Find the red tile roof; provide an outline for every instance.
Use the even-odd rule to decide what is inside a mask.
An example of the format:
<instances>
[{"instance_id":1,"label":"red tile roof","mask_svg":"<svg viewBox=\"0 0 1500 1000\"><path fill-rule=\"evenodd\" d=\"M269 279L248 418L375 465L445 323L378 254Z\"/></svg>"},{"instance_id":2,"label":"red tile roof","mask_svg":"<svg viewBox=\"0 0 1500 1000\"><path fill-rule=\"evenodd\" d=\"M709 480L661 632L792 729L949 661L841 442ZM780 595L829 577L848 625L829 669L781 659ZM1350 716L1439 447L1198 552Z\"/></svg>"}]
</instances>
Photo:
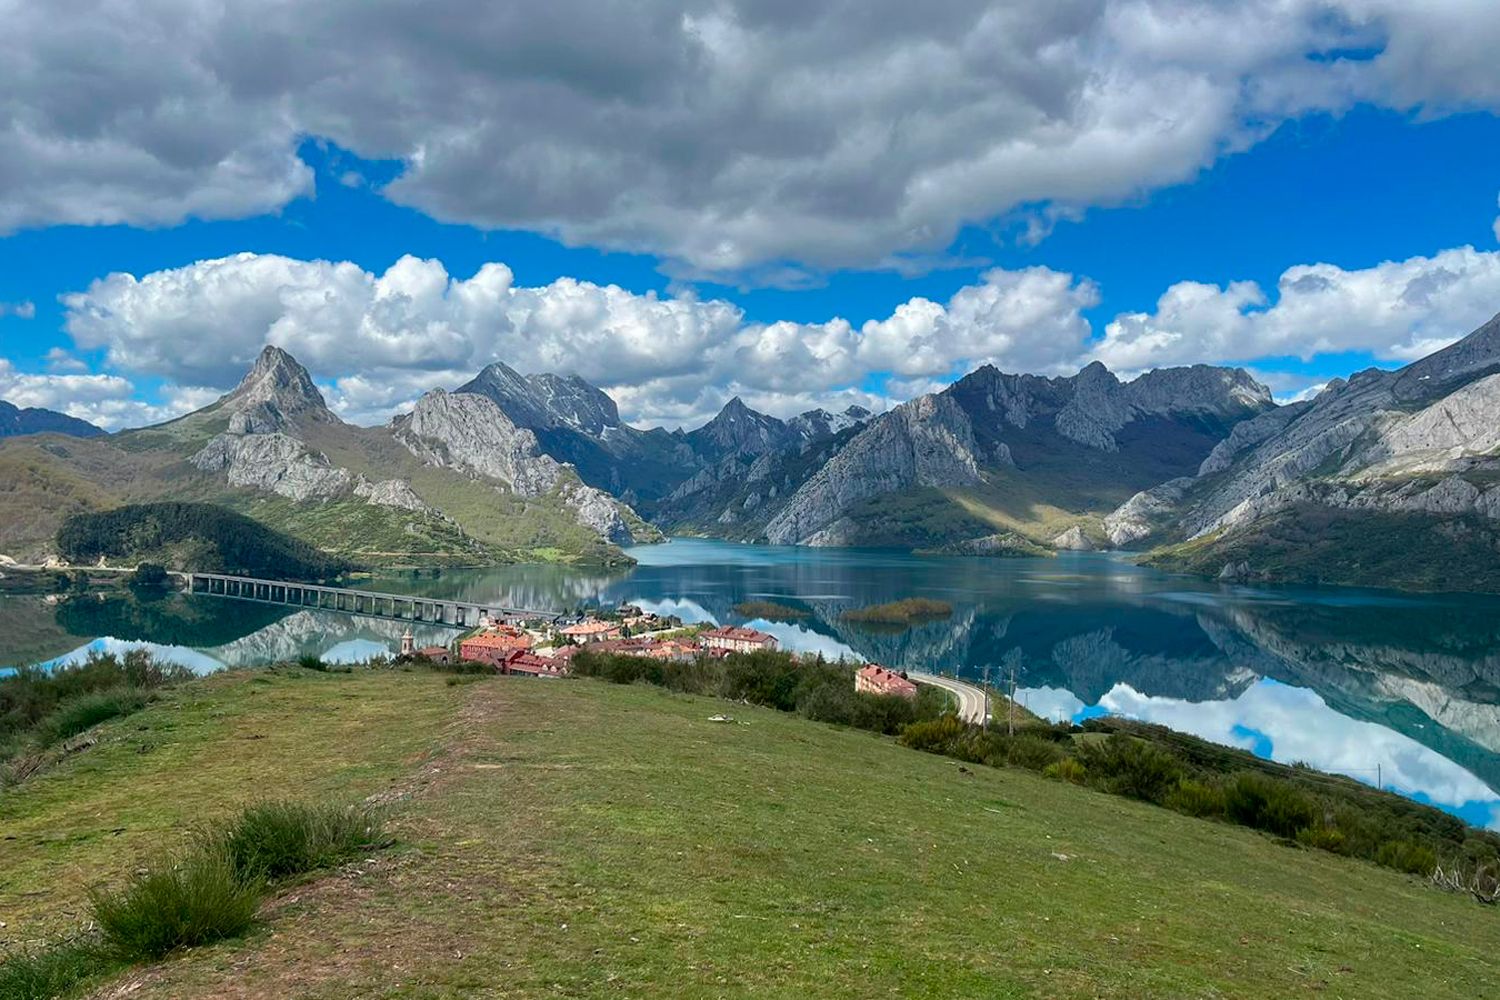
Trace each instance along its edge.
<instances>
[{"instance_id":1,"label":"red tile roof","mask_svg":"<svg viewBox=\"0 0 1500 1000\"><path fill-rule=\"evenodd\" d=\"M774 637L766 633L750 628L735 626L720 626L699 634L702 639L718 639L763 644L775 641Z\"/></svg>"},{"instance_id":2,"label":"red tile roof","mask_svg":"<svg viewBox=\"0 0 1500 1000\"><path fill-rule=\"evenodd\" d=\"M885 693L898 694L905 696L915 694L917 690L916 685L897 673L877 664L868 664L856 673L869 687Z\"/></svg>"}]
</instances>

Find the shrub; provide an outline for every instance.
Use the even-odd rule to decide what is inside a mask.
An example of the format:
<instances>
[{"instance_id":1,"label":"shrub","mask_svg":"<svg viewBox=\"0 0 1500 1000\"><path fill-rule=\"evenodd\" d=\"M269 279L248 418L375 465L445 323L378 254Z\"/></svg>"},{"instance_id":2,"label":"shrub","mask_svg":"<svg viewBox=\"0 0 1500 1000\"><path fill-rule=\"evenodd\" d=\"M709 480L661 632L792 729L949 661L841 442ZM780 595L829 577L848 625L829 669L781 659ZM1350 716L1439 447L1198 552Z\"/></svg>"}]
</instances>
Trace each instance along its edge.
<instances>
[{"instance_id":1,"label":"shrub","mask_svg":"<svg viewBox=\"0 0 1500 1000\"><path fill-rule=\"evenodd\" d=\"M1347 852L1348 846L1347 839L1343 831L1335 826L1319 824L1299 829L1296 834L1296 840L1303 846L1342 854Z\"/></svg>"},{"instance_id":2,"label":"shrub","mask_svg":"<svg viewBox=\"0 0 1500 1000\"><path fill-rule=\"evenodd\" d=\"M148 691L172 685L194 675L178 665L156 661L146 650L133 650L122 655L92 653L84 662L48 670L33 667L23 668L0 680L0 744L17 746L31 736L36 727L67 703L92 693L125 689Z\"/></svg>"},{"instance_id":3,"label":"shrub","mask_svg":"<svg viewBox=\"0 0 1500 1000\"><path fill-rule=\"evenodd\" d=\"M65 702L36 727L37 742L44 746L51 746L81 733L107 720L132 714L143 708L151 698L143 691L121 687L82 695Z\"/></svg>"},{"instance_id":4,"label":"shrub","mask_svg":"<svg viewBox=\"0 0 1500 1000\"><path fill-rule=\"evenodd\" d=\"M321 672L327 672L328 667L320 657L316 655L309 654L299 657L297 665L304 669Z\"/></svg>"},{"instance_id":5,"label":"shrub","mask_svg":"<svg viewBox=\"0 0 1500 1000\"><path fill-rule=\"evenodd\" d=\"M1224 791L1221 787L1190 779L1182 779L1167 795L1163 802L1166 807L1183 814L1196 817L1212 817L1223 816L1226 811L1226 800Z\"/></svg>"},{"instance_id":6,"label":"shrub","mask_svg":"<svg viewBox=\"0 0 1500 1000\"><path fill-rule=\"evenodd\" d=\"M246 883L280 881L335 864L375 847L382 831L378 817L367 808L282 802L259 804L246 808L225 830L205 836L207 852L226 857L239 878Z\"/></svg>"},{"instance_id":7,"label":"shrub","mask_svg":"<svg viewBox=\"0 0 1500 1000\"><path fill-rule=\"evenodd\" d=\"M1064 757L1043 769L1042 773L1046 777L1078 785L1085 784L1088 776L1086 766L1074 757Z\"/></svg>"},{"instance_id":8,"label":"shrub","mask_svg":"<svg viewBox=\"0 0 1500 1000\"><path fill-rule=\"evenodd\" d=\"M1225 787L1225 813L1235 822L1286 837L1293 837L1303 828L1313 825L1317 817L1316 804L1311 797L1286 781L1280 781L1257 774L1245 772L1234 776Z\"/></svg>"},{"instance_id":9,"label":"shrub","mask_svg":"<svg viewBox=\"0 0 1500 1000\"><path fill-rule=\"evenodd\" d=\"M899 739L901 744L914 749L935 753L947 753L948 749L967 734L968 726L955 715L945 715L936 719L908 725L903 731Z\"/></svg>"},{"instance_id":10,"label":"shrub","mask_svg":"<svg viewBox=\"0 0 1500 1000\"><path fill-rule=\"evenodd\" d=\"M1438 865L1436 853L1425 845L1409 841L1388 841L1380 846L1374 858L1378 864L1411 874L1430 875Z\"/></svg>"},{"instance_id":11,"label":"shrub","mask_svg":"<svg viewBox=\"0 0 1500 1000\"><path fill-rule=\"evenodd\" d=\"M55 997L74 992L85 981L112 971L118 962L104 953L93 940L81 939L59 943L47 948L13 954L0 961L0 1000L51 1000Z\"/></svg>"},{"instance_id":12,"label":"shrub","mask_svg":"<svg viewBox=\"0 0 1500 1000\"><path fill-rule=\"evenodd\" d=\"M94 918L109 948L123 960L155 960L177 949L201 945L241 934L251 927L260 897L260 885L242 880L229 856L222 851L206 850L191 854L176 864L139 875L120 891L95 890L90 895Z\"/></svg>"},{"instance_id":13,"label":"shrub","mask_svg":"<svg viewBox=\"0 0 1500 1000\"><path fill-rule=\"evenodd\" d=\"M1160 804L1183 776L1183 767L1174 757L1145 742L1123 734L1115 734L1100 742L1084 744L1081 756L1091 776L1113 793Z\"/></svg>"},{"instance_id":14,"label":"shrub","mask_svg":"<svg viewBox=\"0 0 1500 1000\"><path fill-rule=\"evenodd\" d=\"M1006 762L1013 766L1021 767L1036 771L1042 771L1051 766L1060 762L1066 755L1063 749L1055 742L1032 735L1018 735L1007 740L1006 755Z\"/></svg>"}]
</instances>

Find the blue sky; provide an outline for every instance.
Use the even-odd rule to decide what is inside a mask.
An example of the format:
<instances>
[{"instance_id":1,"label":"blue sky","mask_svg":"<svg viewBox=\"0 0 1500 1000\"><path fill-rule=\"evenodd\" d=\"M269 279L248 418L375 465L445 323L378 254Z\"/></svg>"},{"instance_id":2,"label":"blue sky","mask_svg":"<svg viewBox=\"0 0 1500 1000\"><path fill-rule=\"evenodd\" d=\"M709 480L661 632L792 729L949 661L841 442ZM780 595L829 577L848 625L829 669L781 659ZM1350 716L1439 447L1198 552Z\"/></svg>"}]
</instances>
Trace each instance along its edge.
<instances>
[{"instance_id":1,"label":"blue sky","mask_svg":"<svg viewBox=\"0 0 1500 1000\"><path fill-rule=\"evenodd\" d=\"M269 83L219 49L185 54L188 82L142 68L171 37L141 30L124 42L96 91L61 109L54 84L68 67L39 58L14 81L26 129L14 155L15 194L0 207L0 396L122 426L160 418L214 398L264 343L279 342L305 361L349 420L381 421L427 387L452 384L488 361L576 371L614 391L629 417L668 425L705 419L734 392L775 413L816 405L890 405L989 361L1009 370L1065 373L1096 357L1126 375L1165 363L1246 363L1284 398L1370 364L1399 365L1452 340L1500 310L1498 70L1470 72L1463 93L1446 73L1470 55L1462 45L1431 65L1410 54L1467 8L1439 2L1424 19L1395 5L1379 17L1244 22L1245 51L1205 52L1198 22L1223 10L1165 0L1144 37L1120 9L1094 26L1031 24L1032 30L1087 33L1103 53L1011 94L991 79L969 99L999 130L979 140L936 93L971 79L928 79L809 111L775 103L772 83L749 84L735 105L749 126L706 117L640 141L655 121L612 135L620 101L639 90L647 113L680 45L647 59L659 39L555 38L556 25L493 24L476 86L492 101L475 105L375 25L415 115L393 126L354 95L290 87L271 108L244 95ZM664 2L662 14L697 20L689 44L802 72L810 52L791 50L812 28L705 15ZM967 18L913 26L879 52L927 37L980 53L981 77L1009 59L1031 74L1056 69L982 48L1005 4L973 4ZM539 118L511 121L501 111L521 91L532 110L541 77L588 132ZM134 122L200 100L204 116L140 131ZM580 61L516 70L544 40ZM825 55L868 70L868 53L831 33ZM1090 98L1076 87L1107 72L1118 92ZM231 14L200 12L205 32L238 30ZM57 28L39 22L18 27L56 50ZM895 135L882 102L900 103L907 134ZM850 135L869 146L869 160L845 161ZM1034 151L1062 122L1065 137L1047 157ZM770 168L766 148L802 131ZM1474 26L1474 59L1484 58L1487 22ZM503 40L538 33L525 51ZM1123 101L1143 87L1149 107ZM1098 126L1118 113L1131 127Z\"/></svg>"}]
</instances>

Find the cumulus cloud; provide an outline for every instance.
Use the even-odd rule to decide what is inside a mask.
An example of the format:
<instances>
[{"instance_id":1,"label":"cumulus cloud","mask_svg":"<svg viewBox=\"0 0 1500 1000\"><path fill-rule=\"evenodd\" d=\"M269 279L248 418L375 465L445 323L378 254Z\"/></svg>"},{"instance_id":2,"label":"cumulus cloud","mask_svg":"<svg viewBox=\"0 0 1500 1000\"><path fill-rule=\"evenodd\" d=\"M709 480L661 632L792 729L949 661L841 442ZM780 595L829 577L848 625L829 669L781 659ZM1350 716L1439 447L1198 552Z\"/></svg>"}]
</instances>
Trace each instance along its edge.
<instances>
[{"instance_id":1,"label":"cumulus cloud","mask_svg":"<svg viewBox=\"0 0 1500 1000\"><path fill-rule=\"evenodd\" d=\"M1362 351L1385 361L1410 362L1441 348L1488 321L1500 307L1500 253L1478 251L1468 246L1350 271L1331 264L1297 265L1283 272L1273 298L1254 282L1236 282L1223 287L1195 282L1175 283L1159 298L1155 312L1123 314L1110 323L1093 354L1112 368L1130 370L1194 362L1237 362L1255 358L1295 356L1305 360L1320 355Z\"/></svg>"},{"instance_id":2,"label":"cumulus cloud","mask_svg":"<svg viewBox=\"0 0 1500 1000\"><path fill-rule=\"evenodd\" d=\"M801 267L898 265L945 252L959 226L1021 212L1041 234L1054 219L1187 179L1227 151L1247 147L1288 117L1365 102L1428 113L1500 105L1500 22L1471 0L1247 0L1067 0L1052 4L964 1L932 6L885 0L800 5L762 0L649 0L627 5L568 0L523 5L454 0L440 7L333 0L310 7L281 0L79 1L61 18L48 5L0 0L8 37L0 68L0 230L57 223L169 224L190 216L217 218L269 212L312 189L311 173L295 152L307 136L327 139L363 157L399 160L403 169L383 194L446 221L544 232L570 242L656 253L680 273L799 275Z\"/></svg>"},{"instance_id":3,"label":"cumulus cloud","mask_svg":"<svg viewBox=\"0 0 1500 1000\"><path fill-rule=\"evenodd\" d=\"M576 374L617 394L624 414L647 423L689 423L710 415L733 394L784 416L815 405L882 407L887 397L855 388L873 374L895 373L897 391L935 384L986 360L1023 370L1052 370L1083 352L1091 330L1080 312L1098 302L1094 284L1045 268L989 271L943 304L915 297L886 317L857 326L838 318L822 323L749 323L734 304L685 294L667 297L563 278L541 287L516 286L508 266L488 263L469 278L453 278L439 261L404 257L378 275L347 262L311 261L245 253L145 275L111 274L64 298L67 328L80 348L105 350L109 367L195 385L231 387L268 342L289 350L328 385L331 403L350 419L382 419L430 386L458 384L488 362L500 360L524 372L551 371Z\"/></svg>"},{"instance_id":4,"label":"cumulus cloud","mask_svg":"<svg viewBox=\"0 0 1500 1000\"><path fill-rule=\"evenodd\" d=\"M31 319L35 317L36 311L34 303L28 300L16 302L0 302L0 318L10 316L22 319Z\"/></svg>"},{"instance_id":5,"label":"cumulus cloud","mask_svg":"<svg viewBox=\"0 0 1500 1000\"><path fill-rule=\"evenodd\" d=\"M108 429L148 424L170 419L212 402L219 394L211 390L172 386L165 388L161 401L153 403L141 399L132 382L115 374L36 374L19 372L9 359L0 358L0 398L20 407L37 407L66 413Z\"/></svg>"}]
</instances>

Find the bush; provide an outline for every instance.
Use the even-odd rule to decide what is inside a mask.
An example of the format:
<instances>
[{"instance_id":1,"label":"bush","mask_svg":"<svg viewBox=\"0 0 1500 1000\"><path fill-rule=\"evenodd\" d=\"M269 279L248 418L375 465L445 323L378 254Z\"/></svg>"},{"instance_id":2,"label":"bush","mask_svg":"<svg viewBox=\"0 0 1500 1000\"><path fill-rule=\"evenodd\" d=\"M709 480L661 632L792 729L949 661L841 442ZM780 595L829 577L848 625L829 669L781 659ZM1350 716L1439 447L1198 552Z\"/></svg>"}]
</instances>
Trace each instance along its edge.
<instances>
[{"instance_id":1,"label":"bush","mask_svg":"<svg viewBox=\"0 0 1500 1000\"><path fill-rule=\"evenodd\" d=\"M1060 762L1066 755L1064 751L1056 742L1033 735L1018 735L1007 740L1006 749L1006 762L1011 765L1035 771L1043 771L1047 768Z\"/></svg>"},{"instance_id":2,"label":"bush","mask_svg":"<svg viewBox=\"0 0 1500 1000\"><path fill-rule=\"evenodd\" d=\"M63 942L44 949L12 954L0 962L0 1000L47 1000L73 992L87 980L114 971L117 961L102 951L94 941L81 939L76 941Z\"/></svg>"},{"instance_id":3,"label":"bush","mask_svg":"<svg viewBox=\"0 0 1500 1000\"><path fill-rule=\"evenodd\" d=\"M1226 809L1225 791L1220 787L1191 779L1182 779L1167 795L1163 802L1166 807L1180 813L1196 817L1219 817L1225 815Z\"/></svg>"},{"instance_id":4,"label":"bush","mask_svg":"<svg viewBox=\"0 0 1500 1000\"><path fill-rule=\"evenodd\" d=\"M1296 834L1296 841L1306 847L1342 854L1347 852L1348 848L1347 838L1342 830L1335 826L1319 824L1299 829Z\"/></svg>"},{"instance_id":5,"label":"bush","mask_svg":"<svg viewBox=\"0 0 1500 1000\"><path fill-rule=\"evenodd\" d=\"M966 736L969 727L955 715L945 715L936 719L911 724L904 729L899 739L900 743L911 748L928 752L942 754L947 753L949 748Z\"/></svg>"},{"instance_id":6,"label":"bush","mask_svg":"<svg viewBox=\"0 0 1500 1000\"><path fill-rule=\"evenodd\" d=\"M260 885L242 879L230 857L222 851L197 851L174 865L139 875L120 891L93 890L90 894L93 916L109 949L124 960L155 960L179 948L202 945L244 933L253 922L261 894Z\"/></svg>"},{"instance_id":7,"label":"bush","mask_svg":"<svg viewBox=\"0 0 1500 1000\"><path fill-rule=\"evenodd\" d=\"M206 836L206 850L227 857L238 877L247 883L280 881L337 864L377 846L382 827L376 814L365 808L283 802L254 805L244 810L226 830Z\"/></svg>"},{"instance_id":8,"label":"bush","mask_svg":"<svg viewBox=\"0 0 1500 1000\"><path fill-rule=\"evenodd\" d=\"M133 650L121 656L92 653L85 662L46 670L34 667L22 668L9 676L0 678L0 745L18 744L31 735L41 723L68 703L89 694L121 690L150 691L169 686L193 676L191 672L177 665L156 661L146 650Z\"/></svg>"},{"instance_id":9,"label":"bush","mask_svg":"<svg viewBox=\"0 0 1500 1000\"><path fill-rule=\"evenodd\" d=\"M1065 757L1046 767L1042 773L1046 777L1078 785L1085 784L1088 776L1086 767L1077 759L1073 757Z\"/></svg>"},{"instance_id":10,"label":"bush","mask_svg":"<svg viewBox=\"0 0 1500 1000\"><path fill-rule=\"evenodd\" d=\"M301 656L297 661L297 665L304 669L320 672L327 672L328 667L319 656L310 654Z\"/></svg>"},{"instance_id":11,"label":"bush","mask_svg":"<svg viewBox=\"0 0 1500 1000\"><path fill-rule=\"evenodd\" d=\"M1375 856L1375 861L1380 865L1408 873L1426 876L1431 874L1438 864L1436 853L1430 847L1410 841L1388 841L1380 846Z\"/></svg>"},{"instance_id":12,"label":"bush","mask_svg":"<svg viewBox=\"0 0 1500 1000\"><path fill-rule=\"evenodd\" d=\"M35 728L37 741L42 746L51 746L84 732L107 720L132 714L142 709L150 701L150 694L141 690L122 687L82 695L65 702Z\"/></svg>"},{"instance_id":13,"label":"bush","mask_svg":"<svg viewBox=\"0 0 1500 1000\"><path fill-rule=\"evenodd\" d=\"M1280 781L1258 774L1245 772L1237 775L1225 786L1225 812L1235 822L1286 837L1295 837L1300 829L1314 824L1318 812L1315 801L1308 795L1286 781Z\"/></svg>"},{"instance_id":14,"label":"bush","mask_svg":"<svg viewBox=\"0 0 1500 1000\"><path fill-rule=\"evenodd\" d=\"M1184 768L1175 757L1145 742L1123 734L1115 734L1100 742L1084 744L1081 751L1083 761L1093 779L1113 793L1160 804L1183 777Z\"/></svg>"}]
</instances>

